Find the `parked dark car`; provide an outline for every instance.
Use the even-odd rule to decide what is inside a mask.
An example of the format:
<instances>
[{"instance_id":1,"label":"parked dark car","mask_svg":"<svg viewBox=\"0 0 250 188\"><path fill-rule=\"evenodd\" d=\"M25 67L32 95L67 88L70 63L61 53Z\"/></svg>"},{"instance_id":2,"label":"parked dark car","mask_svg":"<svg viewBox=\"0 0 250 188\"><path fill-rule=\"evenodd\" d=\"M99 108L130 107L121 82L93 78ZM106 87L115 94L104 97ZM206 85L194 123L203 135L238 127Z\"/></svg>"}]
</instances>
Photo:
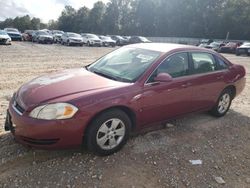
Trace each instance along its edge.
<instances>
[{"instance_id":1,"label":"parked dark car","mask_svg":"<svg viewBox=\"0 0 250 188\"><path fill-rule=\"evenodd\" d=\"M218 50L218 52L223 53L236 53L236 48L240 46L242 44L238 42L228 42L225 46L221 46Z\"/></svg>"},{"instance_id":2,"label":"parked dark car","mask_svg":"<svg viewBox=\"0 0 250 188\"><path fill-rule=\"evenodd\" d=\"M133 36L129 39L129 43L131 44L140 43L150 43L151 41L146 38L147 37L137 36Z\"/></svg>"},{"instance_id":3,"label":"parked dark car","mask_svg":"<svg viewBox=\"0 0 250 188\"><path fill-rule=\"evenodd\" d=\"M136 132L160 122L164 123L168 120L191 112L206 111L217 117L224 116L229 109L232 101L244 89L246 72L243 66L233 64L219 54L210 50L189 46L173 44L144 43L122 47L104 56L93 63L83 68L68 70L42 76L32 80L19 88L10 101L4 129L12 131L16 141L29 146L47 149L80 146L83 142L88 149L99 155L106 155L111 154L121 149L128 139L131 132Z\"/></svg>"},{"instance_id":4,"label":"parked dark car","mask_svg":"<svg viewBox=\"0 0 250 188\"><path fill-rule=\"evenodd\" d=\"M118 35L113 35L109 36L115 41L116 41L116 45L119 46L127 45L128 44L128 40L123 38L124 37L122 37Z\"/></svg>"},{"instance_id":5,"label":"parked dark car","mask_svg":"<svg viewBox=\"0 0 250 188\"><path fill-rule=\"evenodd\" d=\"M32 38L33 42L44 43L54 44L53 43L53 36L48 33L45 31L36 31Z\"/></svg>"},{"instance_id":6,"label":"parked dark car","mask_svg":"<svg viewBox=\"0 0 250 188\"><path fill-rule=\"evenodd\" d=\"M25 30L23 34L22 32L22 37L23 41L32 41L32 36L33 32L36 32L33 30Z\"/></svg>"},{"instance_id":7,"label":"parked dark car","mask_svg":"<svg viewBox=\"0 0 250 188\"><path fill-rule=\"evenodd\" d=\"M20 32L19 33L18 29L14 28L6 28L4 29L14 42L15 40L18 41L22 41L22 36Z\"/></svg>"},{"instance_id":8,"label":"parked dark car","mask_svg":"<svg viewBox=\"0 0 250 188\"><path fill-rule=\"evenodd\" d=\"M237 47L236 51L236 55L246 54L246 55L250 56L250 42L245 42L247 43L243 43L241 46Z\"/></svg>"}]
</instances>

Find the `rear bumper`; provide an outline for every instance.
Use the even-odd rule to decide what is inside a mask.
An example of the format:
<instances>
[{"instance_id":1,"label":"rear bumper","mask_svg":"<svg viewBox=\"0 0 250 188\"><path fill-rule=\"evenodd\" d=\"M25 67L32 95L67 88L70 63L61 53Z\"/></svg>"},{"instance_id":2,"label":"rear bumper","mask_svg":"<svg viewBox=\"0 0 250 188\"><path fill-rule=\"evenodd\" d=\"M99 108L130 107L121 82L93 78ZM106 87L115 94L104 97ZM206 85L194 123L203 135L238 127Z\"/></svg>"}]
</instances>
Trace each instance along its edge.
<instances>
[{"instance_id":1,"label":"rear bumper","mask_svg":"<svg viewBox=\"0 0 250 188\"><path fill-rule=\"evenodd\" d=\"M236 50L236 54L241 55L239 54L244 54L249 55L250 53L250 47L249 49L245 48L247 49L238 49Z\"/></svg>"},{"instance_id":2,"label":"rear bumper","mask_svg":"<svg viewBox=\"0 0 250 188\"><path fill-rule=\"evenodd\" d=\"M15 138L17 142L27 146L44 149L63 149L75 147L79 147L82 143L84 130L87 124L87 118L81 119L74 118L65 120L41 120L30 118L25 112L21 115L17 113L11 105L9 105L9 113L11 117L11 121L13 124L11 131Z\"/></svg>"}]
</instances>

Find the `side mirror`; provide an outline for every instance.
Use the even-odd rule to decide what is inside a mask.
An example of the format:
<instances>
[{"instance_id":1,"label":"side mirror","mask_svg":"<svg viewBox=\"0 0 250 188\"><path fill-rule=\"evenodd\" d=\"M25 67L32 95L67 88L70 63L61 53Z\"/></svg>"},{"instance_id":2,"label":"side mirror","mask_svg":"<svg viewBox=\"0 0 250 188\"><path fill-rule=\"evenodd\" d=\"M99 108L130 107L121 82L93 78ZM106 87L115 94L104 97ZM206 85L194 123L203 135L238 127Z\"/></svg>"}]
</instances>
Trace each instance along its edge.
<instances>
[{"instance_id":1,"label":"side mirror","mask_svg":"<svg viewBox=\"0 0 250 188\"><path fill-rule=\"evenodd\" d=\"M159 82L170 82L174 79L171 77L172 76L167 73L159 73L154 79L154 81Z\"/></svg>"}]
</instances>

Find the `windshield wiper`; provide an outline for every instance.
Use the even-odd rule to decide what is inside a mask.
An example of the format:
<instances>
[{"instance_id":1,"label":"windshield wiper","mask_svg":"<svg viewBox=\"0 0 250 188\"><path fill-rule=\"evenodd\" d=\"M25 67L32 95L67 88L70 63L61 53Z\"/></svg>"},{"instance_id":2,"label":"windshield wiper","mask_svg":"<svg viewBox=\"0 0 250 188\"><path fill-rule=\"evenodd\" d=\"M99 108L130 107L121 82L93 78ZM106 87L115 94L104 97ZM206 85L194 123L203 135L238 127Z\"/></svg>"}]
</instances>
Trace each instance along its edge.
<instances>
[{"instance_id":1,"label":"windshield wiper","mask_svg":"<svg viewBox=\"0 0 250 188\"><path fill-rule=\"evenodd\" d=\"M98 71L94 70L93 73L97 74L106 78L108 78L116 81L119 80L111 76Z\"/></svg>"}]
</instances>

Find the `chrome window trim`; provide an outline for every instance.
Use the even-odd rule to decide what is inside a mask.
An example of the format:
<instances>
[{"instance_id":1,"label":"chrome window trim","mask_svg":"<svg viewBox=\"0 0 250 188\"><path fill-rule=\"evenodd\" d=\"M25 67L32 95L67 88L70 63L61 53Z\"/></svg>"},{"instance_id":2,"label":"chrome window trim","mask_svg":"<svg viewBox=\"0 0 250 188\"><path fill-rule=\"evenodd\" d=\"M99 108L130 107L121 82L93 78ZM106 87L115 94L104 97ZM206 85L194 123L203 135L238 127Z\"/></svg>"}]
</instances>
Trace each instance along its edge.
<instances>
[{"instance_id":1,"label":"chrome window trim","mask_svg":"<svg viewBox=\"0 0 250 188\"><path fill-rule=\"evenodd\" d=\"M213 56L214 58L214 54L209 52L205 52L201 51L192 50L190 51L186 51L176 52L172 54L169 55L162 60L156 68L152 71L150 75L144 83L144 86L150 85L158 83L159 82L151 82L149 83L148 81L149 79L155 71L157 69L158 69L161 64L168 58L174 55L181 53L207 53ZM198 76L201 75L208 75L212 73L223 72L229 69L230 66L229 65L226 69L218 70L210 72L205 73L201 73L186 75L174 78L173 79L173 80L177 80L184 77L188 77L196 75ZM216 63L216 59L214 59Z\"/></svg>"}]
</instances>

